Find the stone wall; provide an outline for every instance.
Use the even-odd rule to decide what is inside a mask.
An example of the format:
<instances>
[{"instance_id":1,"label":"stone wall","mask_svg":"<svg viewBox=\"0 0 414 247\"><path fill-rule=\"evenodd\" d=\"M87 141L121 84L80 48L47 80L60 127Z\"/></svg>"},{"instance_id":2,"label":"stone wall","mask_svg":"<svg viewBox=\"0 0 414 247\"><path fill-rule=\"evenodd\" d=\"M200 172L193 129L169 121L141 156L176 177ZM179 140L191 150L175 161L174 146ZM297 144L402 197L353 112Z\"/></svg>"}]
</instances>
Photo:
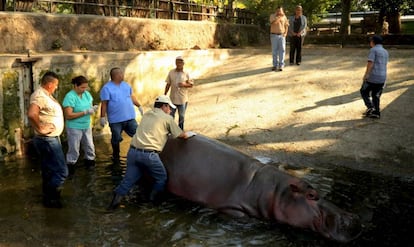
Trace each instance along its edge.
<instances>
[{"instance_id":1,"label":"stone wall","mask_svg":"<svg viewBox=\"0 0 414 247\"><path fill-rule=\"evenodd\" d=\"M39 79L45 71L52 70L60 76L60 83L56 96L60 102L71 87L71 78L78 75L85 75L90 81L90 91L95 99L95 103L99 103L99 90L109 78L109 70L113 67L125 68L125 80L130 83L142 104L147 107L151 106L153 99L164 91L165 78L169 70L174 68L175 57L180 55L185 57L185 66L195 79L213 67L219 65L227 58L228 54L235 51L224 49L210 49L260 45L268 43L267 35L254 25L218 24L206 21L187 21L129 18L121 18L86 15L65 15L11 12L0 12L0 59L0 161L11 154L24 155L24 149L32 134L26 115L30 95L39 85ZM106 134L110 131L97 125L97 114L94 118L94 135Z\"/></svg>"},{"instance_id":2,"label":"stone wall","mask_svg":"<svg viewBox=\"0 0 414 247\"><path fill-rule=\"evenodd\" d=\"M185 67L197 83L197 79L213 68L220 65L233 53L237 53L240 49L205 49L200 50L154 51L128 52L101 52L51 53L33 54L29 57L25 54L19 55L15 54L0 56L0 156L0 160L6 157L21 156L25 153L24 149L32 136L32 131L28 122L27 115L30 94L39 87L39 80L46 70L52 70L60 76L60 84L54 96L62 103L65 94L72 89L71 79L78 75L85 75L89 80L90 91L94 99L94 104L100 104L99 92L102 87L109 79L109 72L112 67L122 67L125 71L125 79L132 87L140 102L146 110L152 107L154 98L164 92L165 84L165 79L169 71L175 67L175 57L182 55L185 59ZM93 119L93 131L95 136L109 134L109 127L101 128L99 124L99 114L94 114ZM137 121L140 117L137 110ZM65 141L65 133L61 139Z\"/></svg>"},{"instance_id":3,"label":"stone wall","mask_svg":"<svg viewBox=\"0 0 414 247\"><path fill-rule=\"evenodd\" d=\"M5 45L0 45L0 53L24 53L29 49L36 52L45 52L53 50L72 51L116 51L171 50L216 48L225 48L266 44L268 40L267 33L262 31L259 27L254 25L218 24L207 21L189 21L154 19L129 18L125 17L120 18L89 15L69 15L7 12L0 12L0 43Z\"/></svg>"}]
</instances>

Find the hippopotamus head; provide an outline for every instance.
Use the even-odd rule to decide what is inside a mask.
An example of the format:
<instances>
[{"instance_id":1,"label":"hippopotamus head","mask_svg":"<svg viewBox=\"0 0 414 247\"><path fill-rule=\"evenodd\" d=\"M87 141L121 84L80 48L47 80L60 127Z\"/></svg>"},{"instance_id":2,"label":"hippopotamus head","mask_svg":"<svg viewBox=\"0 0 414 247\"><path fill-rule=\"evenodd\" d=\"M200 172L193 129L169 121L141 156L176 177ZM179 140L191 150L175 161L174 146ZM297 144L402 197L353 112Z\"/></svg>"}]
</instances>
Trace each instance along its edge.
<instances>
[{"instance_id":1,"label":"hippopotamus head","mask_svg":"<svg viewBox=\"0 0 414 247\"><path fill-rule=\"evenodd\" d=\"M358 237L361 232L361 223L359 218L357 215L349 213L337 207L333 204L321 198L313 187L305 181L294 178L290 178L287 186L281 193L283 200L279 200L278 206L274 205L275 214L278 220L300 228L308 228L323 235L327 238L341 242L348 242Z\"/></svg>"}]
</instances>

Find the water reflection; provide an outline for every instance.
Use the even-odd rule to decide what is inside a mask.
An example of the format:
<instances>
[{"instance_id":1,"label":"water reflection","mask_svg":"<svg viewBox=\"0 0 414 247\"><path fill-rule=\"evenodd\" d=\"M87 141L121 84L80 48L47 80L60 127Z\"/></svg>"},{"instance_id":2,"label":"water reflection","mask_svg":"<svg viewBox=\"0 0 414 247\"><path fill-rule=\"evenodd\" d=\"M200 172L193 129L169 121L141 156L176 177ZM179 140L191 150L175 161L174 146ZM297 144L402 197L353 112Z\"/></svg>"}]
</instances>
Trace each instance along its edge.
<instances>
[{"instance_id":1,"label":"water reflection","mask_svg":"<svg viewBox=\"0 0 414 247\"><path fill-rule=\"evenodd\" d=\"M113 166L110 161L108 146L105 142L98 142L97 154L99 158L95 169L89 170L80 166L73 179L66 181L63 192L64 209L46 209L41 205L40 170L35 161L29 159L12 162L0 163L0 244L23 246L334 246L404 246L411 240L410 231L413 227L414 211L413 180L388 177L334 166L322 165L305 174L304 178L320 190L324 197L346 210L360 214L364 224L364 231L360 238L348 244L333 243L311 232L291 228L291 227L249 218L238 219L219 214L212 210L199 205L176 198L170 198L159 206L140 202L132 195L126 205L113 213L106 212L105 208L109 202L113 188L120 181L125 165ZM127 145L122 150L126 153Z\"/></svg>"}]
</instances>

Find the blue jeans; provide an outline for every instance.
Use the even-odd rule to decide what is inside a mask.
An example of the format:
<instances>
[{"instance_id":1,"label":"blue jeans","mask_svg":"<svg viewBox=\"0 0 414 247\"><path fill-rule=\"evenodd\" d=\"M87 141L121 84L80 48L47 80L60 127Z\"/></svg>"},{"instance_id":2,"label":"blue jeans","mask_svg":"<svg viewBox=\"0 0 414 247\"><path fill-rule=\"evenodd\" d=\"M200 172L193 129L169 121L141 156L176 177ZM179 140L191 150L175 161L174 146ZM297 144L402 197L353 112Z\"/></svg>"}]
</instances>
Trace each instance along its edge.
<instances>
[{"instance_id":1,"label":"blue jeans","mask_svg":"<svg viewBox=\"0 0 414 247\"><path fill-rule=\"evenodd\" d=\"M125 174L122 181L117 187L115 191L118 195L125 196L135 184L139 180L143 174L143 172L148 172L150 176L154 179L154 184L152 190L159 192L164 191L167 179L167 173L165 168L160 158L158 153L154 152L145 152L132 148L130 148L127 155L127 166Z\"/></svg>"},{"instance_id":2,"label":"blue jeans","mask_svg":"<svg viewBox=\"0 0 414 247\"><path fill-rule=\"evenodd\" d=\"M110 123L109 125L111 130L112 135L111 138L111 143L114 144L118 144L123 140L122 135L122 131L125 131L131 138L136 132L136 128L137 130L138 125L135 119L131 119L123 122L114 123Z\"/></svg>"},{"instance_id":3,"label":"blue jeans","mask_svg":"<svg viewBox=\"0 0 414 247\"><path fill-rule=\"evenodd\" d=\"M33 143L38 154L40 159L43 185L44 190L48 188L57 188L61 186L64 182L68 174L68 169L65 162L65 158L59 137L51 137L35 136L33 139Z\"/></svg>"},{"instance_id":4,"label":"blue jeans","mask_svg":"<svg viewBox=\"0 0 414 247\"><path fill-rule=\"evenodd\" d=\"M271 34L270 36L272 51L273 67L283 68L285 64L284 62L285 58L286 42L285 36L281 35Z\"/></svg>"},{"instance_id":5,"label":"blue jeans","mask_svg":"<svg viewBox=\"0 0 414 247\"><path fill-rule=\"evenodd\" d=\"M184 126L185 114L187 108L188 102L187 102L181 105L176 105L177 108L175 109L171 109L171 111L170 115L174 118L175 118L175 114L178 109L179 120L178 118L178 124L181 129L184 130Z\"/></svg>"},{"instance_id":6,"label":"blue jeans","mask_svg":"<svg viewBox=\"0 0 414 247\"><path fill-rule=\"evenodd\" d=\"M380 98L382 94L384 83L380 84L368 82L369 81L364 81L361 87L360 92L362 98L367 108L374 108L374 112L372 113L380 114Z\"/></svg>"},{"instance_id":7,"label":"blue jeans","mask_svg":"<svg viewBox=\"0 0 414 247\"><path fill-rule=\"evenodd\" d=\"M84 152L84 160L95 160L95 149L93 141L92 130L91 128L85 129L80 129L66 128L68 144L68 151L66 155L66 159L67 163L71 164L75 164L79 158L80 152L79 153L81 144Z\"/></svg>"}]
</instances>

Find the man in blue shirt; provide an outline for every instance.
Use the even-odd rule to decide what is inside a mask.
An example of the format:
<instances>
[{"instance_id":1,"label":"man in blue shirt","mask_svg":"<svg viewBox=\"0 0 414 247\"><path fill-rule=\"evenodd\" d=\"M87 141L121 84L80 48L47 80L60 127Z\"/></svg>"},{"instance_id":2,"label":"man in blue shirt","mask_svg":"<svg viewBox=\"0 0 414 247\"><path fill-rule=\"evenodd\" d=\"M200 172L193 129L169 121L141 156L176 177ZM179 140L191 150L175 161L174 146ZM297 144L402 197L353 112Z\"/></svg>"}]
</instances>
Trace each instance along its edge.
<instances>
[{"instance_id":1,"label":"man in blue shirt","mask_svg":"<svg viewBox=\"0 0 414 247\"><path fill-rule=\"evenodd\" d=\"M365 117L376 118L380 118L380 98L385 84L387 72L387 65L389 57L388 52L384 49L382 44L383 40L381 36L376 35L370 38L370 46L371 48L368 56L368 60L365 75L364 73L362 88L361 86L360 92L365 105L366 105L367 109L365 113Z\"/></svg>"},{"instance_id":2,"label":"man in blue shirt","mask_svg":"<svg viewBox=\"0 0 414 247\"><path fill-rule=\"evenodd\" d=\"M101 113L100 124L103 128L108 121L112 133L111 142L113 153L112 158L114 163L119 163L120 155L120 143L122 140L122 131L125 131L131 138L135 133L138 126L135 117L136 117L135 112L134 105L138 107L142 116L144 114L141 106L136 97L135 97L129 84L124 81L124 73L120 68L116 67L111 69L110 74L111 80L105 84L100 93L101 103Z\"/></svg>"}]
</instances>

